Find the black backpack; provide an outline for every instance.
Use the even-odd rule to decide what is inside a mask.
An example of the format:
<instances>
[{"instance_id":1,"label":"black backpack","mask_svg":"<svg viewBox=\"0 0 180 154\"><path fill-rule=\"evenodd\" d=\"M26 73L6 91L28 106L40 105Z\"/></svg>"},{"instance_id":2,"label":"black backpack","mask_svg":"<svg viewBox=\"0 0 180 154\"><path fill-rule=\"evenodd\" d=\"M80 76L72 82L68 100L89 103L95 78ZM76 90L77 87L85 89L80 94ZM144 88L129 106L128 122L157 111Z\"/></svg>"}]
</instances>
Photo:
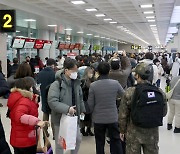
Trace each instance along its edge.
<instances>
[{"instance_id":1,"label":"black backpack","mask_svg":"<svg viewBox=\"0 0 180 154\"><path fill-rule=\"evenodd\" d=\"M48 95L49 89L52 83L50 84L47 86L46 85L45 91L46 101L45 99L46 103L45 103L47 106L48 112L51 113L51 110L48 104ZM59 88L61 91L61 87L62 79L57 79L54 81L58 81L59 83Z\"/></svg>"},{"instance_id":2,"label":"black backpack","mask_svg":"<svg viewBox=\"0 0 180 154\"><path fill-rule=\"evenodd\" d=\"M153 128L164 125L163 124L163 118L164 106L165 104L163 95L157 87L148 83L144 83L146 84L140 84L136 85L136 88L133 96L131 108L131 117L133 124L139 127L146 128Z\"/></svg>"}]
</instances>

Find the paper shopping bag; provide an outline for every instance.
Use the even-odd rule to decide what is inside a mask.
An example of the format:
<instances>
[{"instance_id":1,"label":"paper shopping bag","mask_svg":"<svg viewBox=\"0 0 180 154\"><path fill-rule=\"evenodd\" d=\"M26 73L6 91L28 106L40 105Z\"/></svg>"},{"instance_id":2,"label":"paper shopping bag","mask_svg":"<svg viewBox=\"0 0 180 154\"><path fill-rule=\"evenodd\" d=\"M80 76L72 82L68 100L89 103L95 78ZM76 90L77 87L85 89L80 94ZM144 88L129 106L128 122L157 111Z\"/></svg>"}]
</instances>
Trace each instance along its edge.
<instances>
[{"instance_id":1,"label":"paper shopping bag","mask_svg":"<svg viewBox=\"0 0 180 154\"><path fill-rule=\"evenodd\" d=\"M77 129L77 125L78 117L76 116L71 116L65 115L63 114L60 120L59 135L59 143L61 147L65 150L75 150L76 145Z\"/></svg>"}]
</instances>

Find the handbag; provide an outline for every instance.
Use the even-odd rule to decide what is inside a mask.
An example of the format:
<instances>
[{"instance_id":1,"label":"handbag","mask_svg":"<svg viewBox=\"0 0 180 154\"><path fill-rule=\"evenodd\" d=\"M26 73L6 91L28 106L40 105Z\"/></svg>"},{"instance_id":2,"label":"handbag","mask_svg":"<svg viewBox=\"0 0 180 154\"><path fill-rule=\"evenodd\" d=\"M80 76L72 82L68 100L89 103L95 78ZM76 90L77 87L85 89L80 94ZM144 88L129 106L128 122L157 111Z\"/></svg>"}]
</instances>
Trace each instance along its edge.
<instances>
[{"instance_id":1,"label":"handbag","mask_svg":"<svg viewBox=\"0 0 180 154\"><path fill-rule=\"evenodd\" d=\"M37 126L36 131L37 143L37 147L36 154L53 154L53 152L51 144L45 132L44 131L43 129L44 139L44 147L42 147L41 141L42 137L41 139L41 133L39 133L39 137L37 132L38 127Z\"/></svg>"},{"instance_id":2,"label":"handbag","mask_svg":"<svg viewBox=\"0 0 180 154\"><path fill-rule=\"evenodd\" d=\"M174 90L180 81L180 78L176 83L174 87L167 93L166 92L166 96L168 100L171 99L171 98L173 94Z\"/></svg>"},{"instance_id":3,"label":"handbag","mask_svg":"<svg viewBox=\"0 0 180 154\"><path fill-rule=\"evenodd\" d=\"M77 131L78 128L77 127L78 117L76 116L71 116L63 114L60 120L59 134L58 139L59 137L59 143L61 147L65 150L75 150L76 145Z\"/></svg>"}]
</instances>

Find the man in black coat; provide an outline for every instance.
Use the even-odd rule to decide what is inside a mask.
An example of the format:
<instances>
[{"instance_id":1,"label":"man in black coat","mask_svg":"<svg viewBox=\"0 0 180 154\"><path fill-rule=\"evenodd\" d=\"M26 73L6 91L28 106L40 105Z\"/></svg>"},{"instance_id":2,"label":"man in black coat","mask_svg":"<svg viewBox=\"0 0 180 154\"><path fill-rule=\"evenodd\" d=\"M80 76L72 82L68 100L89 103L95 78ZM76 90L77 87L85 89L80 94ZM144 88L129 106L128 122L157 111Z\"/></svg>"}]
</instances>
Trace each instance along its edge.
<instances>
[{"instance_id":1,"label":"man in black coat","mask_svg":"<svg viewBox=\"0 0 180 154\"><path fill-rule=\"evenodd\" d=\"M56 64L56 61L55 60L50 58L50 59L47 60L47 67L40 72L38 76L38 83L42 85L40 86L41 94L42 109L43 113L43 120L45 121L49 121L49 115L51 112L51 111L48 105L47 98L47 87L55 81L55 73L54 69ZM48 130L48 127L44 127L44 130L47 136L49 136L49 134L47 130ZM52 128L53 132L53 138L54 136L54 125L51 123Z\"/></svg>"},{"instance_id":2,"label":"man in black coat","mask_svg":"<svg viewBox=\"0 0 180 154\"><path fill-rule=\"evenodd\" d=\"M19 63L18 65L19 61L18 58L14 58L13 60L13 64L11 68L11 71L10 76L16 74L16 70L18 69Z\"/></svg>"},{"instance_id":3,"label":"man in black coat","mask_svg":"<svg viewBox=\"0 0 180 154\"><path fill-rule=\"evenodd\" d=\"M1 71L0 73L0 97L5 96L9 93L10 93L10 90L6 81L3 74L2 73ZM2 106L1 102L0 104L0 108Z\"/></svg>"}]
</instances>

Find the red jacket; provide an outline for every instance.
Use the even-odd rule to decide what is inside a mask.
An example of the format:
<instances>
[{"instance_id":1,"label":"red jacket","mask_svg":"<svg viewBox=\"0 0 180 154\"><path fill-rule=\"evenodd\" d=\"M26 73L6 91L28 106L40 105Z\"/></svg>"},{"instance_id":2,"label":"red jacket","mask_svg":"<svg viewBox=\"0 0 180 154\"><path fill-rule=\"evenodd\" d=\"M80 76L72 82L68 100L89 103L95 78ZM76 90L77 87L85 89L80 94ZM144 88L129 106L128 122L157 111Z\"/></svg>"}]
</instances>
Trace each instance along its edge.
<instances>
[{"instance_id":1,"label":"red jacket","mask_svg":"<svg viewBox=\"0 0 180 154\"><path fill-rule=\"evenodd\" d=\"M10 110L11 127L10 144L14 147L22 148L24 147L28 147L36 145L36 137L35 124L31 125L29 125L29 121L32 121L33 118L27 120L26 124L24 123L22 123L22 117L23 115L27 115L35 118L38 117L38 105L35 100L35 96L30 92L25 90L18 89L14 88L16 89L12 89L12 92L8 100L8 107Z\"/></svg>"}]
</instances>

